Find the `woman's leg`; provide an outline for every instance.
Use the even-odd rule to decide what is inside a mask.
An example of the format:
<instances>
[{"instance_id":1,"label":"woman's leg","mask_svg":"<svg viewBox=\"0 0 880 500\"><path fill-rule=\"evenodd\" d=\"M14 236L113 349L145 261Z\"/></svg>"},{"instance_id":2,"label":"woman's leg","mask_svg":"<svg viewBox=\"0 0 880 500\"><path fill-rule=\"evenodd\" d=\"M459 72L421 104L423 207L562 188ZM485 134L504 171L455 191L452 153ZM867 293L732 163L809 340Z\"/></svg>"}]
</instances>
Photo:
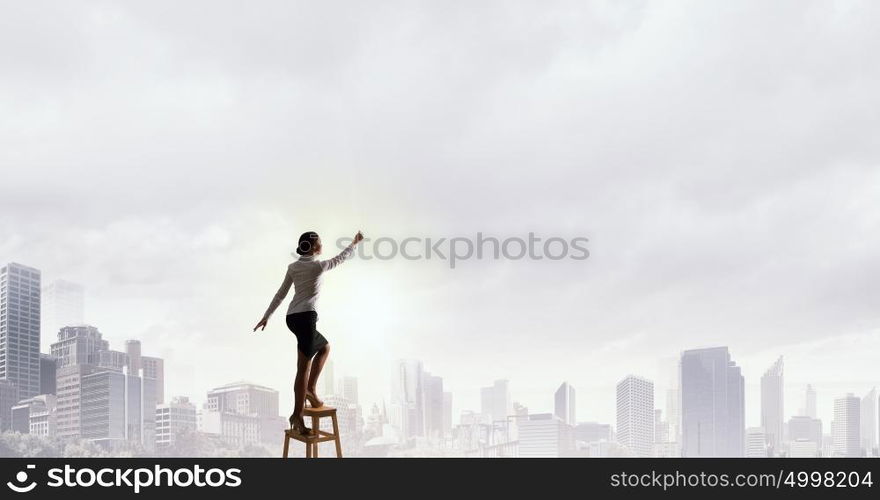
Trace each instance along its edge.
<instances>
[{"instance_id":1,"label":"woman's leg","mask_svg":"<svg viewBox=\"0 0 880 500\"><path fill-rule=\"evenodd\" d=\"M303 354L303 352L297 349L298 356L297 363L297 371L294 386L295 402L293 415L295 419L302 419L307 382L308 375L310 368L311 360Z\"/></svg>"},{"instance_id":2,"label":"woman's leg","mask_svg":"<svg viewBox=\"0 0 880 500\"><path fill-rule=\"evenodd\" d=\"M326 344L320 349L319 349L315 355L311 364L311 369L307 385L307 391L317 398L316 386L323 367L330 353L330 344Z\"/></svg>"}]
</instances>

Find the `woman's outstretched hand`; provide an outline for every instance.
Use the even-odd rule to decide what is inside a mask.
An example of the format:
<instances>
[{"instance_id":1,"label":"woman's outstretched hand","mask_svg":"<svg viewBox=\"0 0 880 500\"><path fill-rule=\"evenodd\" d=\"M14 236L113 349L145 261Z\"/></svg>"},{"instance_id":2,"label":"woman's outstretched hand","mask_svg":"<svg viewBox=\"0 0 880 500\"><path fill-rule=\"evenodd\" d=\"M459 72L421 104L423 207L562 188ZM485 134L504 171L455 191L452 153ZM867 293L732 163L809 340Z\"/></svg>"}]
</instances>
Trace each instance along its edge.
<instances>
[{"instance_id":1,"label":"woman's outstretched hand","mask_svg":"<svg viewBox=\"0 0 880 500\"><path fill-rule=\"evenodd\" d=\"M261 327L264 331L267 324L267 320L265 318L260 320L256 326L255 326L253 331L256 332L258 328L259 330Z\"/></svg>"},{"instance_id":2,"label":"woman's outstretched hand","mask_svg":"<svg viewBox=\"0 0 880 500\"><path fill-rule=\"evenodd\" d=\"M358 231L356 235L354 236L353 241L356 244L360 242L364 239L364 237L361 231Z\"/></svg>"}]
</instances>

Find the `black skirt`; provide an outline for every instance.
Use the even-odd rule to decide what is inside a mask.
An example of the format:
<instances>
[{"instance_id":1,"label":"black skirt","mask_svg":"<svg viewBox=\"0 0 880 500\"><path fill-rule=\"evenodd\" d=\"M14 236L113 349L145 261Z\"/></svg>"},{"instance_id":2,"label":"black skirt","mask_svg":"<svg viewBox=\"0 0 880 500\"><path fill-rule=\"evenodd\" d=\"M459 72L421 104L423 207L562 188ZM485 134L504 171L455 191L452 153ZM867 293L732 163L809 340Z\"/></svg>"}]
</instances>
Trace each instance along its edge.
<instances>
[{"instance_id":1,"label":"black skirt","mask_svg":"<svg viewBox=\"0 0 880 500\"><path fill-rule=\"evenodd\" d=\"M297 339L297 347L306 357L311 358L314 354L328 343L327 339L316 329L317 315L317 311L306 311L286 315L286 322L288 327L295 335Z\"/></svg>"}]
</instances>

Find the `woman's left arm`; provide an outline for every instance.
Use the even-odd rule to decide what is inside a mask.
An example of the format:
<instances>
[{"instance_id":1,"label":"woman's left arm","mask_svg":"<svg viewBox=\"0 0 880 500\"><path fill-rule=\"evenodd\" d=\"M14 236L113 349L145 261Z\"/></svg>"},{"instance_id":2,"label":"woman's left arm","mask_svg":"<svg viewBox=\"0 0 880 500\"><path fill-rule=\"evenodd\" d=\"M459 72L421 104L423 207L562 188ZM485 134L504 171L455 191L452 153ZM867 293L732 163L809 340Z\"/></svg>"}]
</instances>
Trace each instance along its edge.
<instances>
[{"instance_id":1,"label":"woman's left arm","mask_svg":"<svg viewBox=\"0 0 880 500\"><path fill-rule=\"evenodd\" d=\"M254 332L259 328L265 329L268 319L281 303L287 295L292 284L293 280L289 266L282 283L272 300L263 317L254 328Z\"/></svg>"}]
</instances>

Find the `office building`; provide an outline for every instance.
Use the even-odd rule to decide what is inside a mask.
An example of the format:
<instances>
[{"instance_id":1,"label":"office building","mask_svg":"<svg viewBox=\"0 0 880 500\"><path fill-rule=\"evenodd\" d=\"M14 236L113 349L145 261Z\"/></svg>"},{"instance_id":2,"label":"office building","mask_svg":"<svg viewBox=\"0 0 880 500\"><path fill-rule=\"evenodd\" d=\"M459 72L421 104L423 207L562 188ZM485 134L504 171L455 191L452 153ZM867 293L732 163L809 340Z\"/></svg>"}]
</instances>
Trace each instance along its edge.
<instances>
[{"instance_id":1,"label":"office building","mask_svg":"<svg viewBox=\"0 0 880 500\"><path fill-rule=\"evenodd\" d=\"M850 393L845 396L835 400L834 407L834 419L831 425L833 447L832 451L833 456L844 457L861 457L860 420L861 411L860 407L861 399Z\"/></svg>"},{"instance_id":2,"label":"office building","mask_svg":"<svg viewBox=\"0 0 880 500\"><path fill-rule=\"evenodd\" d=\"M166 403L157 404L156 411L156 442L157 448L166 448L174 445L178 434L186 430L197 430L197 414L196 407L185 397L175 397L170 402Z\"/></svg>"},{"instance_id":3,"label":"office building","mask_svg":"<svg viewBox=\"0 0 880 500\"><path fill-rule=\"evenodd\" d=\"M572 426L577 423L576 416L575 389L567 382L563 382L557 390L554 396L554 414L567 424Z\"/></svg>"},{"instance_id":4,"label":"office building","mask_svg":"<svg viewBox=\"0 0 880 500\"><path fill-rule=\"evenodd\" d=\"M630 451L633 455L641 457L649 457L653 455L654 433L654 386L652 382L641 377L630 375L619 382L616 387L617 417L617 442Z\"/></svg>"},{"instance_id":5,"label":"office building","mask_svg":"<svg viewBox=\"0 0 880 500\"><path fill-rule=\"evenodd\" d=\"M761 426L765 434L767 441L768 454L773 457L781 452L784 429L784 406L783 359L781 355L776 361L764 374L761 379Z\"/></svg>"},{"instance_id":6,"label":"office building","mask_svg":"<svg viewBox=\"0 0 880 500\"><path fill-rule=\"evenodd\" d=\"M569 456L574 449L574 444L572 428L555 415L548 413L530 415L518 425L518 456L526 458L548 458Z\"/></svg>"},{"instance_id":7,"label":"office building","mask_svg":"<svg viewBox=\"0 0 880 500\"><path fill-rule=\"evenodd\" d=\"M14 263L10 263L0 268L0 380L6 380L16 386L19 398L27 399L39 394L40 390L41 277L40 270Z\"/></svg>"},{"instance_id":8,"label":"office building","mask_svg":"<svg viewBox=\"0 0 880 500\"><path fill-rule=\"evenodd\" d=\"M714 348L689 350L682 353L681 362L682 457L742 457L744 453L744 380L740 369L731 358L726 346Z\"/></svg>"}]
</instances>

